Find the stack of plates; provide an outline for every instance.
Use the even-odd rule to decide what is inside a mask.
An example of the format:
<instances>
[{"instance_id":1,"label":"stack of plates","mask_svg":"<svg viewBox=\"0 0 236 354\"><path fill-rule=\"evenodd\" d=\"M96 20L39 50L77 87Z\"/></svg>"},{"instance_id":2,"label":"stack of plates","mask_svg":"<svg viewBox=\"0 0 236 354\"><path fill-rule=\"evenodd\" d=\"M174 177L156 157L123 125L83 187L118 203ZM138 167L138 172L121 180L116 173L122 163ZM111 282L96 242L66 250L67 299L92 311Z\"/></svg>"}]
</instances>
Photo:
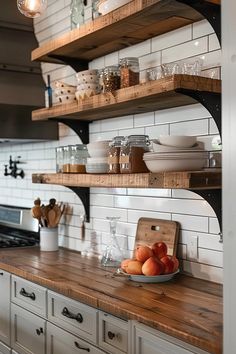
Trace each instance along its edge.
<instances>
[{"instance_id":1,"label":"stack of plates","mask_svg":"<svg viewBox=\"0 0 236 354\"><path fill-rule=\"evenodd\" d=\"M190 147L179 147L169 146L163 145L156 141L153 145L153 152L148 152L144 154L143 159L148 169L152 172L180 171L191 171L200 170L204 168L206 164L208 157L208 152L200 148L197 143Z\"/></svg>"}]
</instances>

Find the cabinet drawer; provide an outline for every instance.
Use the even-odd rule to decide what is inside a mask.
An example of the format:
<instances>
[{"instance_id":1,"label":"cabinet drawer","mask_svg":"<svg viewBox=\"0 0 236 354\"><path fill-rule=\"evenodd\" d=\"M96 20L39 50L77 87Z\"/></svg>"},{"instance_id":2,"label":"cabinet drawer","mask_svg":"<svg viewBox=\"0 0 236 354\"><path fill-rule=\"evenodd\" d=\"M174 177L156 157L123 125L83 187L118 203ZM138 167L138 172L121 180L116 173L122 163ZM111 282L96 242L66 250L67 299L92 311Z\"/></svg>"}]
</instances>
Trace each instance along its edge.
<instances>
[{"instance_id":1,"label":"cabinet drawer","mask_svg":"<svg viewBox=\"0 0 236 354\"><path fill-rule=\"evenodd\" d=\"M106 350L110 353L119 354L128 353L128 322L113 316L106 313L100 312L99 315L99 347L100 347Z\"/></svg>"},{"instance_id":2,"label":"cabinet drawer","mask_svg":"<svg viewBox=\"0 0 236 354\"><path fill-rule=\"evenodd\" d=\"M97 342L97 325L98 311L91 307L83 304L79 302L57 294L53 292L49 291L48 294L48 319L56 324L72 333L90 341L96 344Z\"/></svg>"},{"instance_id":3,"label":"cabinet drawer","mask_svg":"<svg viewBox=\"0 0 236 354\"><path fill-rule=\"evenodd\" d=\"M34 314L16 305L12 304L11 307L11 347L20 354L45 354L46 338L46 321Z\"/></svg>"},{"instance_id":4,"label":"cabinet drawer","mask_svg":"<svg viewBox=\"0 0 236 354\"><path fill-rule=\"evenodd\" d=\"M63 354L67 353L72 354L80 354L88 352L91 354L100 354L105 353L97 348L81 339L48 322L47 325L47 354Z\"/></svg>"},{"instance_id":5,"label":"cabinet drawer","mask_svg":"<svg viewBox=\"0 0 236 354\"><path fill-rule=\"evenodd\" d=\"M6 345L1 342L0 343L0 354L11 354L11 352L10 348L6 346Z\"/></svg>"},{"instance_id":6,"label":"cabinet drawer","mask_svg":"<svg viewBox=\"0 0 236 354\"><path fill-rule=\"evenodd\" d=\"M23 279L12 275L12 289L11 298L13 302L41 316L46 317L46 294L47 290L45 288Z\"/></svg>"},{"instance_id":7,"label":"cabinet drawer","mask_svg":"<svg viewBox=\"0 0 236 354\"><path fill-rule=\"evenodd\" d=\"M210 354L189 344L170 336L160 332L145 325L133 321L132 328L132 335L133 341L132 350L132 354L192 354Z\"/></svg>"},{"instance_id":8,"label":"cabinet drawer","mask_svg":"<svg viewBox=\"0 0 236 354\"><path fill-rule=\"evenodd\" d=\"M11 278L10 273L0 270L0 341L4 342L5 344L10 345L10 284L11 286L10 281ZM0 352L1 354L1 350L0 348Z\"/></svg>"}]
</instances>

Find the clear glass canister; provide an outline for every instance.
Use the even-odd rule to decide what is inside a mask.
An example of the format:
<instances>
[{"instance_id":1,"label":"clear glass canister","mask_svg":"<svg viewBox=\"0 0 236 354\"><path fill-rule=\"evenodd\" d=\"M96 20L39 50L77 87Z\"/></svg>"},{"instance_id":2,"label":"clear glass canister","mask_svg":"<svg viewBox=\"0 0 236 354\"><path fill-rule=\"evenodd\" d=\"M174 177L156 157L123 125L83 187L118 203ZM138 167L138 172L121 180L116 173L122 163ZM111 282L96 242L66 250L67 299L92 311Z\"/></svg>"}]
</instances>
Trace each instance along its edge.
<instances>
[{"instance_id":1,"label":"clear glass canister","mask_svg":"<svg viewBox=\"0 0 236 354\"><path fill-rule=\"evenodd\" d=\"M57 147L56 150L56 172L58 173L62 173L63 171L63 159L64 147Z\"/></svg>"},{"instance_id":2,"label":"clear glass canister","mask_svg":"<svg viewBox=\"0 0 236 354\"><path fill-rule=\"evenodd\" d=\"M128 57L120 60L120 87L123 88L139 84L139 62L138 58L132 57Z\"/></svg>"},{"instance_id":3,"label":"clear glass canister","mask_svg":"<svg viewBox=\"0 0 236 354\"><path fill-rule=\"evenodd\" d=\"M149 137L145 135L130 135L122 144L120 151L120 156L119 160L120 164L120 173L140 173L149 171L146 166L145 162L143 160L143 154L149 150Z\"/></svg>"},{"instance_id":4,"label":"clear glass canister","mask_svg":"<svg viewBox=\"0 0 236 354\"><path fill-rule=\"evenodd\" d=\"M109 145L108 154L108 173L120 173L120 166L119 162L120 150L122 143L125 139L125 137L123 136L115 136L112 141Z\"/></svg>"},{"instance_id":5,"label":"clear glass canister","mask_svg":"<svg viewBox=\"0 0 236 354\"><path fill-rule=\"evenodd\" d=\"M105 67L103 71L103 92L112 92L120 88L120 70L118 66L107 66L109 67Z\"/></svg>"},{"instance_id":6,"label":"clear glass canister","mask_svg":"<svg viewBox=\"0 0 236 354\"><path fill-rule=\"evenodd\" d=\"M71 146L70 168L70 173L85 173L86 171L85 165L86 165L88 154L87 146L83 144L79 144Z\"/></svg>"},{"instance_id":7,"label":"clear glass canister","mask_svg":"<svg viewBox=\"0 0 236 354\"><path fill-rule=\"evenodd\" d=\"M71 150L71 145L67 145L69 146L64 146L63 149L63 167L62 169L63 173L70 173L70 166Z\"/></svg>"}]
</instances>

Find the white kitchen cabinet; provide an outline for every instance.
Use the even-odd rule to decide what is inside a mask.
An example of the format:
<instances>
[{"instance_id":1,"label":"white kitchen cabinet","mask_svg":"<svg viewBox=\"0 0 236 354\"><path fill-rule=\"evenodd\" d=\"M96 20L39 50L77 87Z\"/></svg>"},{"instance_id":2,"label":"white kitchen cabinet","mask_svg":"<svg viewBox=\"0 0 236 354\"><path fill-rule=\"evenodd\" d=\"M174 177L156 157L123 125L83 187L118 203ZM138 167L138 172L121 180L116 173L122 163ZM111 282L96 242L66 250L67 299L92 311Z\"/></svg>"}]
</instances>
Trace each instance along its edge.
<instances>
[{"instance_id":1,"label":"white kitchen cabinet","mask_svg":"<svg viewBox=\"0 0 236 354\"><path fill-rule=\"evenodd\" d=\"M18 305L44 317L46 317L46 304L47 290L43 287L21 278L16 276L12 276L12 282L11 301Z\"/></svg>"},{"instance_id":2,"label":"white kitchen cabinet","mask_svg":"<svg viewBox=\"0 0 236 354\"><path fill-rule=\"evenodd\" d=\"M106 313L99 311L99 347L104 349L109 353L116 354L120 354L129 353L129 330L128 321L126 321Z\"/></svg>"},{"instance_id":3,"label":"white kitchen cabinet","mask_svg":"<svg viewBox=\"0 0 236 354\"><path fill-rule=\"evenodd\" d=\"M5 344L10 345L10 279L11 277L9 273L4 271L0 270L0 341L4 342ZM0 354L1 352L1 347L0 349Z\"/></svg>"},{"instance_id":4,"label":"white kitchen cabinet","mask_svg":"<svg viewBox=\"0 0 236 354\"><path fill-rule=\"evenodd\" d=\"M7 346L4 344L0 342L0 354L11 354L11 349Z\"/></svg>"},{"instance_id":5,"label":"white kitchen cabinet","mask_svg":"<svg viewBox=\"0 0 236 354\"><path fill-rule=\"evenodd\" d=\"M197 348L190 345L163 333L135 321L132 321L132 335L131 333L132 341L132 350L131 354L207 354L207 352Z\"/></svg>"},{"instance_id":6,"label":"white kitchen cabinet","mask_svg":"<svg viewBox=\"0 0 236 354\"><path fill-rule=\"evenodd\" d=\"M45 346L46 348L46 320L45 320L34 314L12 303L11 308L11 345L12 349L16 350L20 354L46 354Z\"/></svg>"},{"instance_id":7,"label":"white kitchen cabinet","mask_svg":"<svg viewBox=\"0 0 236 354\"><path fill-rule=\"evenodd\" d=\"M48 320L56 324L66 330L74 334L95 344L97 344L97 330L98 314L98 310L74 300L68 298L50 291L48 293Z\"/></svg>"},{"instance_id":8,"label":"white kitchen cabinet","mask_svg":"<svg viewBox=\"0 0 236 354\"><path fill-rule=\"evenodd\" d=\"M106 352L104 352L87 342L74 335L73 335L54 325L49 322L47 324L47 354L82 354L88 352L91 354L102 354Z\"/></svg>"}]
</instances>

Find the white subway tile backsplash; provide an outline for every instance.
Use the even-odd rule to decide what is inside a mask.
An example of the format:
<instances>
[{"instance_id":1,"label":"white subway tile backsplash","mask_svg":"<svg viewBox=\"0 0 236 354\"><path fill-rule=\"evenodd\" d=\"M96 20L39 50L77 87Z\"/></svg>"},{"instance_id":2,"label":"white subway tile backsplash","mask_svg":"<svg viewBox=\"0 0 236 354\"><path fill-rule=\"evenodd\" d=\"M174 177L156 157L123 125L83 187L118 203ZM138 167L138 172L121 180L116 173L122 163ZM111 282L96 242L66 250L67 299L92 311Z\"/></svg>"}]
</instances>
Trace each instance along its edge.
<instances>
[{"instance_id":1,"label":"white subway tile backsplash","mask_svg":"<svg viewBox=\"0 0 236 354\"><path fill-rule=\"evenodd\" d=\"M208 51L208 42L206 37L204 37L198 39L181 44L177 47L176 46L166 49L162 50L162 63L167 63L185 59L191 57L205 53Z\"/></svg>"},{"instance_id":2,"label":"white subway tile backsplash","mask_svg":"<svg viewBox=\"0 0 236 354\"><path fill-rule=\"evenodd\" d=\"M170 47L175 46L180 44L191 40L192 38L192 32L191 25L184 27L159 36L152 39L151 42L152 46L151 47L152 52L154 52Z\"/></svg>"},{"instance_id":3,"label":"white subway tile backsplash","mask_svg":"<svg viewBox=\"0 0 236 354\"><path fill-rule=\"evenodd\" d=\"M0 203L32 207L34 199L39 196L44 204L52 197L67 204L67 210L60 226L60 245L80 251L89 247L91 242L90 231L95 230L97 235L98 249L104 249L105 243L109 238L109 223L106 219L107 216L119 216L120 220L117 226L117 238L123 250L127 255L131 256L134 245L137 223L140 217L147 217L178 221L181 228L181 232L178 249L178 255L183 261L183 270L197 277L222 283L223 272L222 267L223 245L219 241L219 225L212 208L202 198L190 191L161 189L91 188L91 200L90 205L91 219L89 223L85 223L85 240L81 240L81 218L85 213L83 205L80 199L76 194L66 187L55 185L31 184L31 174L38 172L55 172L55 146L82 143L76 134L65 125L59 124L59 141L38 143L23 144L1 148L0 159L3 166L9 159L9 155L16 156L21 155L26 176L23 180L0 176ZM221 61L221 52L213 30L206 20L185 27L96 59L89 63L90 68L102 69L107 65L118 64L119 59L125 57L139 57L142 78L146 77L146 69L150 67L157 67L162 63L180 60L193 60L198 57L203 57L203 74L209 76L215 73L219 78ZM151 138L157 138L161 134L182 134L196 135L208 150L212 150L211 141L218 133L214 122L209 112L200 103L188 106L97 121L89 125L90 141L111 139L117 135L146 134ZM70 0L49 0L48 7L42 18L34 20L38 40L42 43L70 30ZM43 63L42 68L45 77L50 73L52 83L56 80L60 80L76 85L75 71L68 66ZM198 262L187 262L187 249L191 236L198 236Z\"/></svg>"}]
</instances>

